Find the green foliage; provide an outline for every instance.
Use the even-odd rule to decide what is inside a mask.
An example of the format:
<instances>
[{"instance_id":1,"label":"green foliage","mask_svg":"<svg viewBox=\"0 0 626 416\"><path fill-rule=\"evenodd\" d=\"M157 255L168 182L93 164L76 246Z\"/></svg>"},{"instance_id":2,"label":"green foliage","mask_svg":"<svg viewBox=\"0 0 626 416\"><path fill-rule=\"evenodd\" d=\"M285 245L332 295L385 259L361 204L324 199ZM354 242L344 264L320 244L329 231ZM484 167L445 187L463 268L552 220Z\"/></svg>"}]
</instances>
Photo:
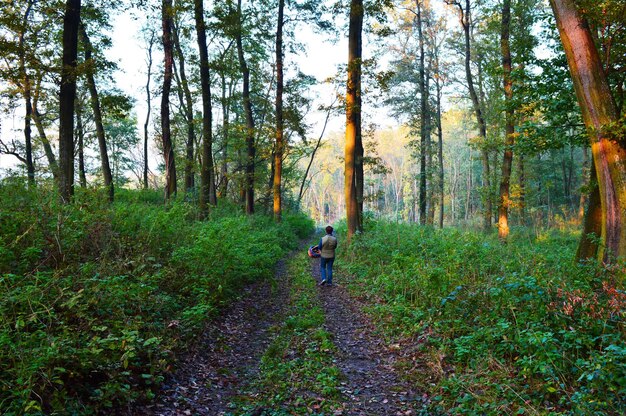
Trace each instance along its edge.
<instances>
[{"instance_id":1,"label":"green foliage","mask_svg":"<svg viewBox=\"0 0 626 416\"><path fill-rule=\"evenodd\" d=\"M58 205L56 193L42 189L31 191L7 180L0 183L0 198L4 201L0 213L0 381L0 409L7 415L50 413L91 414L134 400L149 398L175 360L176 353L229 298L233 297L244 283L273 276L273 266L297 241L297 236L312 232L311 222L300 215L287 215L283 224L277 225L265 217L245 217L225 211L214 212L209 222L198 222L195 207L179 201L164 208L161 196L147 191L122 191L114 205L107 204L104 193L86 191L77 193L75 205L67 206Z\"/></svg>"},{"instance_id":2,"label":"green foliage","mask_svg":"<svg viewBox=\"0 0 626 416\"><path fill-rule=\"evenodd\" d=\"M404 340L415 348L409 356L418 362L419 371L407 370L406 374L422 389L431 394L428 412L451 414L619 414L625 410L626 379L624 345L626 338L624 323L626 299L620 267L610 272L572 263L578 236L565 232L551 232L533 236L519 229L507 245L502 245L492 236L482 236L453 229L437 230L381 222L373 225L375 231L357 239L344 255L349 262L345 269L356 277L351 284L351 290L366 294L372 304L371 311L385 327L389 337Z\"/></svg>"}]
</instances>

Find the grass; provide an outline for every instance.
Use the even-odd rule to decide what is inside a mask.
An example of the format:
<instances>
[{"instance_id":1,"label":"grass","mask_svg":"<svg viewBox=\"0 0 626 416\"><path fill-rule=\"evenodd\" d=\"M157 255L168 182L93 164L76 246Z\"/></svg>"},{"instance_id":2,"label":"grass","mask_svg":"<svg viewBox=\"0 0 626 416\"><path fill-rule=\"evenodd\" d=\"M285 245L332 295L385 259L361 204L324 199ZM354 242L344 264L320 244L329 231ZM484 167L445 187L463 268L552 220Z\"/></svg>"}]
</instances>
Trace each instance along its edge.
<instances>
[{"instance_id":1,"label":"grass","mask_svg":"<svg viewBox=\"0 0 626 416\"><path fill-rule=\"evenodd\" d=\"M287 215L280 226L264 216L243 216L236 208L222 207L212 211L210 221L198 221L196 207L179 200L164 206L159 192L120 191L114 204L107 204L105 194L79 190L74 204L61 206L54 192L45 189L29 190L6 180L0 183L0 198L3 202L0 212L0 410L7 415L44 414L94 414L130 402L152 398L165 373L174 367L177 354L225 304L238 295L245 283L273 276L275 263L303 237L312 232L312 222L301 214Z\"/></svg>"},{"instance_id":2,"label":"grass","mask_svg":"<svg viewBox=\"0 0 626 416\"><path fill-rule=\"evenodd\" d=\"M399 367L408 379L429 396L430 402L425 410L432 414L623 414L626 410L626 333L624 325L626 301L622 266L609 270L574 264L573 259L578 236L568 232L548 232L533 236L518 230L507 246L500 244L495 237L453 229L438 230L431 228L380 222L372 225L372 230L341 253L344 273L352 275L350 289L353 295L364 298L370 306L368 310L390 342L400 342L403 347Z\"/></svg>"}]
</instances>

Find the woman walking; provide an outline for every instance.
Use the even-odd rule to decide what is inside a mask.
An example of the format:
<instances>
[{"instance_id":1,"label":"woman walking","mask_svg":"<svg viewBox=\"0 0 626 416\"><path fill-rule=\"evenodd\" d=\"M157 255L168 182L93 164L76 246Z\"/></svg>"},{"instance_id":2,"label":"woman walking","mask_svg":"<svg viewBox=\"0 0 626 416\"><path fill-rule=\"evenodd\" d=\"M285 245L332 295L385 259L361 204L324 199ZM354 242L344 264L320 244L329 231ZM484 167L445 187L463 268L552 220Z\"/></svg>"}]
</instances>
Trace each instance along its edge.
<instances>
[{"instance_id":1,"label":"woman walking","mask_svg":"<svg viewBox=\"0 0 626 416\"><path fill-rule=\"evenodd\" d=\"M321 278L320 284L321 286L325 285L332 286L332 270L335 257L335 252L337 245L337 238L332 235L333 231L333 227L327 225L326 230L326 235L321 238L318 246L320 250L321 254L320 264Z\"/></svg>"}]
</instances>

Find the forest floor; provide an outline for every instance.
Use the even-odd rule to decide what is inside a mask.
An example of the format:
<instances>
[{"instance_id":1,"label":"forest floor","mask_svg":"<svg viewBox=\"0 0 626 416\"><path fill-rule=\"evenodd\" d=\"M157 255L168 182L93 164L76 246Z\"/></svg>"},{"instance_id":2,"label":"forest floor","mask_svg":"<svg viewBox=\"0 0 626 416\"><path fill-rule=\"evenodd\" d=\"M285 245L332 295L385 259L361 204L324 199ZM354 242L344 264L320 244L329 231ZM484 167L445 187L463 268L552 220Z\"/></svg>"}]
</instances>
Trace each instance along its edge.
<instances>
[{"instance_id":1,"label":"forest floor","mask_svg":"<svg viewBox=\"0 0 626 416\"><path fill-rule=\"evenodd\" d=\"M166 380L154 402L135 409L135 415L282 415L296 414L339 415L414 415L420 413L421 396L415 392L396 374L396 352L377 333L363 311L364 304L351 296L343 286L344 275L336 274L334 287L319 286L319 261L298 254L279 261L273 281L256 283L246 288L241 297L222 312L206 329L198 341L179 362L178 369ZM319 325L315 324L314 311L319 311Z\"/></svg>"}]
</instances>

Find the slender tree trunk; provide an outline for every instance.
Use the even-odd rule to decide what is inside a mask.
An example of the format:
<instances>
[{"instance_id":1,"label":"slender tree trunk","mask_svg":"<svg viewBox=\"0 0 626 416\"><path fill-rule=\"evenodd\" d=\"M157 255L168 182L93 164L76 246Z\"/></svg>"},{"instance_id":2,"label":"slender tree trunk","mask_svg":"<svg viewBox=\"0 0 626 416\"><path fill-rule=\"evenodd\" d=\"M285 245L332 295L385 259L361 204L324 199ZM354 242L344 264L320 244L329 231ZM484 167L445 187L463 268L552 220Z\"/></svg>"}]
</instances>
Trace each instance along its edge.
<instances>
[{"instance_id":1,"label":"slender tree trunk","mask_svg":"<svg viewBox=\"0 0 626 416\"><path fill-rule=\"evenodd\" d=\"M347 239L349 245L353 235L359 228L359 218L357 188L357 173L356 168L357 160L357 143L360 132L360 79L362 43L361 37L364 13L362 0L351 0L349 29L348 62L347 68L348 72L346 99L346 133L345 156L345 181L344 186L347 221Z\"/></svg>"},{"instance_id":2,"label":"slender tree trunk","mask_svg":"<svg viewBox=\"0 0 626 416\"><path fill-rule=\"evenodd\" d=\"M32 107L32 117L38 132L40 140L41 140L49 167L53 176L53 180L58 184L58 172L59 170L55 154L45 132L45 130L41 116L38 111L38 103L41 80L40 76L37 77L36 85L33 96Z\"/></svg>"},{"instance_id":3,"label":"slender tree trunk","mask_svg":"<svg viewBox=\"0 0 626 416\"><path fill-rule=\"evenodd\" d=\"M78 43L78 29L80 18L81 0L67 0L63 26L63 49L59 103L60 107L59 114L59 193L62 203L69 203L74 193L74 103L76 92L76 74Z\"/></svg>"},{"instance_id":4,"label":"slender tree trunk","mask_svg":"<svg viewBox=\"0 0 626 416\"><path fill-rule=\"evenodd\" d=\"M182 89L183 100L181 102L187 124L187 135L185 159L184 180L184 189L186 193L192 192L195 185L194 174L194 146L196 138L195 135L193 107L193 101L186 74L185 59L180 43L178 26L174 25L172 29L173 41L174 47L178 56L178 62L180 78L180 82Z\"/></svg>"},{"instance_id":5,"label":"slender tree trunk","mask_svg":"<svg viewBox=\"0 0 626 416\"><path fill-rule=\"evenodd\" d=\"M242 92L245 116L246 118L246 146L247 150L246 159L246 174L245 195L246 213L250 214L254 214L254 200L255 164L256 150L254 140L255 129L250 94L250 72L246 62L243 49L242 36L243 27L242 22L241 0L238 0L237 13L238 23L238 27L236 35L236 41L238 53L240 69L243 80L243 88Z\"/></svg>"},{"instance_id":6,"label":"slender tree trunk","mask_svg":"<svg viewBox=\"0 0 626 416\"><path fill-rule=\"evenodd\" d=\"M113 203L114 197L114 188L113 179L110 167L105 134L98 92L96 87L94 75L95 69L95 63L92 57L93 48L83 24L81 23L79 29L83 44L85 57L86 71L86 80L90 96L90 101L93 113L100 153L102 171L105 187L107 188L109 201Z\"/></svg>"},{"instance_id":7,"label":"slender tree trunk","mask_svg":"<svg viewBox=\"0 0 626 416\"><path fill-rule=\"evenodd\" d=\"M148 180L149 163L148 162L148 143L149 139L148 130L151 113L151 97L152 97L150 89L151 75L152 64L153 62L152 53L155 40L154 32L150 31L150 38L148 41L148 58L147 79L145 88L147 101L147 112L144 124L144 132L143 155L144 160L143 169L143 185L144 189L148 189L149 185Z\"/></svg>"},{"instance_id":8,"label":"slender tree trunk","mask_svg":"<svg viewBox=\"0 0 626 416\"><path fill-rule=\"evenodd\" d=\"M461 4L457 4L460 10L460 21L464 32L465 56L465 70L468 87L476 118L479 129L479 133L482 140L486 142L486 126L479 97L474 86L471 68L471 42L470 38L471 24L471 0L465 0L465 8ZM490 194L491 190L490 179L490 169L487 149L481 149L481 156L483 168L482 176L483 188L486 194L485 196L483 216L483 227L486 231L490 229L491 225L491 215L492 211Z\"/></svg>"},{"instance_id":9,"label":"slender tree trunk","mask_svg":"<svg viewBox=\"0 0 626 416\"><path fill-rule=\"evenodd\" d=\"M29 186L35 186L35 171L32 153L32 133L31 124L33 111L32 102L32 83L26 67L25 34L28 26L29 16L32 6L34 0L28 0L22 23L22 29L19 35L18 45L20 70L22 79L25 104L24 133L25 141L25 157Z\"/></svg>"},{"instance_id":10,"label":"slender tree trunk","mask_svg":"<svg viewBox=\"0 0 626 416\"><path fill-rule=\"evenodd\" d=\"M229 134L230 100L232 88L232 78L228 89L229 93L228 99L226 95L226 84L225 75L222 71L221 77L222 83L222 111L223 115L222 134L222 158L223 160L221 168L221 184L219 192L219 196L223 198L227 195L229 179L228 174L228 154Z\"/></svg>"},{"instance_id":11,"label":"slender tree trunk","mask_svg":"<svg viewBox=\"0 0 626 416\"><path fill-rule=\"evenodd\" d=\"M84 156L84 130L82 109L82 105L81 100L75 100L76 124L76 132L78 140L78 165L79 183L82 188L86 188L87 184L86 178Z\"/></svg>"},{"instance_id":12,"label":"slender tree trunk","mask_svg":"<svg viewBox=\"0 0 626 416\"><path fill-rule=\"evenodd\" d=\"M319 137L316 145L312 153L308 164L304 174L302 180L298 196L298 206L300 206L301 199L304 193L304 187L306 183L310 169L314 160L316 153L320 146L332 111L334 107L334 101L328 109L322 131Z\"/></svg>"},{"instance_id":13,"label":"slender tree trunk","mask_svg":"<svg viewBox=\"0 0 626 416\"><path fill-rule=\"evenodd\" d=\"M525 166L524 157L521 153L518 158L519 184L520 189L519 204L519 208L520 222L523 226L527 224L526 207L526 199L525 201L526 193L526 189Z\"/></svg>"},{"instance_id":14,"label":"slender tree trunk","mask_svg":"<svg viewBox=\"0 0 626 416\"><path fill-rule=\"evenodd\" d=\"M601 244L598 250L598 260L605 263L612 263L618 258L626 256L626 150L621 143L608 135L605 128L617 121L617 110L599 56L587 24L578 11L573 0L550 0L570 69L583 118L589 134L597 179L602 211L601 230Z\"/></svg>"},{"instance_id":15,"label":"slender tree trunk","mask_svg":"<svg viewBox=\"0 0 626 416\"><path fill-rule=\"evenodd\" d=\"M172 4L171 0L162 0L162 20L163 34L162 38L164 53L164 69L161 108L161 121L163 148L165 163L166 182L165 187L165 199L168 200L177 194L177 184L174 152L171 137L169 99L171 88L173 72L172 17Z\"/></svg>"},{"instance_id":16,"label":"slender tree trunk","mask_svg":"<svg viewBox=\"0 0 626 416\"><path fill-rule=\"evenodd\" d=\"M425 56L424 39L422 27L422 19L421 0L416 0L416 21L418 33L419 51L419 82L420 104L420 163L419 208L419 221L421 225L425 225L427 220L427 153L427 140L429 140L426 130L426 120L428 117L428 107L425 77Z\"/></svg>"},{"instance_id":17,"label":"slender tree trunk","mask_svg":"<svg viewBox=\"0 0 626 416\"><path fill-rule=\"evenodd\" d=\"M498 234L501 241L505 242L509 234L509 225L508 217L510 202L510 180L512 168L513 156L514 135L515 131L514 127L513 90L513 82L511 77L512 65L510 46L510 30L511 0L504 0L502 8L501 37L501 47L503 74L503 84L505 95L505 132L504 153L502 167L502 173L500 185L500 197L498 227Z\"/></svg>"},{"instance_id":18,"label":"slender tree trunk","mask_svg":"<svg viewBox=\"0 0 626 416\"><path fill-rule=\"evenodd\" d=\"M443 149L443 133L442 128L441 105L441 84L439 78L436 81L436 87L437 99L436 103L437 109L437 125L438 147L439 188L439 203L440 207L439 214L439 227L443 229L444 219L444 172Z\"/></svg>"},{"instance_id":19,"label":"slender tree trunk","mask_svg":"<svg viewBox=\"0 0 626 416\"><path fill-rule=\"evenodd\" d=\"M283 90L284 86L283 73L283 30L284 0L279 0L276 39L276 78L277 82L276 89L276 139L274 156L273 195L273 213L275 221L281 221L282 215L282 162L284 150L283 115Z\"/></svg>"}]
</instances>

